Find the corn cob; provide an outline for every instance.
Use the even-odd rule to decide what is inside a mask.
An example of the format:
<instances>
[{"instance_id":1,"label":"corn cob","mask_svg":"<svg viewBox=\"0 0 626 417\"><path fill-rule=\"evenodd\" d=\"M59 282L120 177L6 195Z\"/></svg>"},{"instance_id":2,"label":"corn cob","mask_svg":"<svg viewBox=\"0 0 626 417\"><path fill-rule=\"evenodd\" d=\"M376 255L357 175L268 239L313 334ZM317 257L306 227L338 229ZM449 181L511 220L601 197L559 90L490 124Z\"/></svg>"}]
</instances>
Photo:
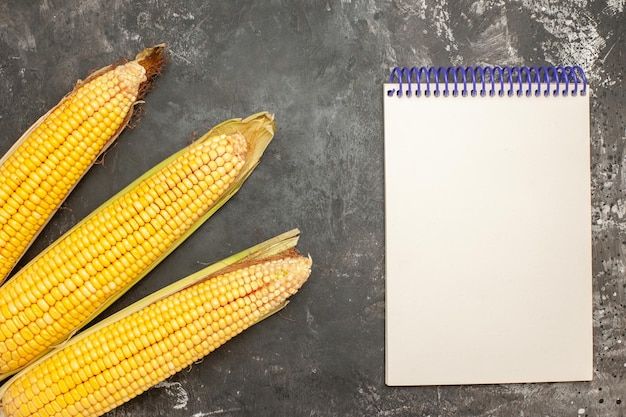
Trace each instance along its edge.
<instances>
[{"instance_id":1,"label":"corn cob","mask_svg":"<svg viewBox=\"0 0 626 417\"><path fill-rule=\"evenodd\" d=\"M155 266L209 217L236 192L258 162L263 151L273 136L273 117L266 113L259 113L244 120L234 119L220 124L194 143L170 157L131 184L80 222L19 271L0 288L0 375L0 379L24 366L51 347L62 342L76 330L83 326Z\"/></svg>"},{"instance_id":2,"label":"corn cob","mask_svg":"<svg viewBox=\"0 0 626 417\"><path fill-rule=\"evenodd\" d=\"M0 390L0 399L5 417L40 416L99 416L129 400L159 382L199 360L242 331L283 307L287 299L296 292L310 275L311 259L300 255L293 248L297 241L298 230L293 230L188 277L133 305L69 340L66 345L52 352L17 375Z\"/></svg>"},{"instance_id":3,"label":"corn cob","mask_svg":"<svg viewBox=\"0 0 626 417\"><path fill-rule=\"evenodd\" d=\"M163 63L163 44L143 50L134 60L122 65L104 67L80 83L52 109L38 120L13 146L0 160L0 283L4 280L75 185L102 152L113 142L128 123L136 101L147 91L146 86L159 71Z\"/></svg>"}]
</instances>

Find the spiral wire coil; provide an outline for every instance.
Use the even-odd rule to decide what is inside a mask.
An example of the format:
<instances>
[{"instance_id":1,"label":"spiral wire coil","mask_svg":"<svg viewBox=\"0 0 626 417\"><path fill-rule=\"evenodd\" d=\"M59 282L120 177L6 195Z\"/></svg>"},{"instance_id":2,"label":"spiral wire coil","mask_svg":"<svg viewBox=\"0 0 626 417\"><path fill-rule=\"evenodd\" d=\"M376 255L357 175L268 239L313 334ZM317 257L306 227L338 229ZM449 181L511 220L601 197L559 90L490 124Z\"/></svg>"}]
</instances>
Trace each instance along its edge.
<instances>
[{"instance_id":1,"label":"spiral wire coil","mask_svg":"<svg viewBox=\"0 0 626 417\"><path fill-rule=\"evenodd\" d=\"M587 80L583 69L579 66L520 66L456 67L414 66L412 67L394 67L389 78L389 84L397 84L397 88L393 88L387 91L388 96L445 96L495 96L550 96L585 95L587 91Z\"/></svg>"}]
</instances>

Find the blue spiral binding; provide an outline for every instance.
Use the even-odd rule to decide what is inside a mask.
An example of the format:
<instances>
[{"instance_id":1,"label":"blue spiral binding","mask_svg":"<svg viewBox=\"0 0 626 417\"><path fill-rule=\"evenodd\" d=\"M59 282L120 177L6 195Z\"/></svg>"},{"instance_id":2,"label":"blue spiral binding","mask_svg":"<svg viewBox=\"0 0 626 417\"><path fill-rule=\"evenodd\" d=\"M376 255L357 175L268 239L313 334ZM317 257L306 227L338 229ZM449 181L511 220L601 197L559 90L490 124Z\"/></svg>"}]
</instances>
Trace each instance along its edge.
<instances>
[{"instance_id":1,"label":"blue spiral binding","mask_svg":"<svg viewBox=\"0 0 626 417\"><path fill-rule=\"evenodd\" d=\"M505 96L550 96L585 95L587 91L587 80L583 69L579 66L490 66L484 67L478 66L456 67L415 66L411 67L394 67L389 78L389 84L397 84L397 88L393 88L387 91L388 96L442 96L449 96L451 86L453 96Z\"/></svg>"}]
</instances>

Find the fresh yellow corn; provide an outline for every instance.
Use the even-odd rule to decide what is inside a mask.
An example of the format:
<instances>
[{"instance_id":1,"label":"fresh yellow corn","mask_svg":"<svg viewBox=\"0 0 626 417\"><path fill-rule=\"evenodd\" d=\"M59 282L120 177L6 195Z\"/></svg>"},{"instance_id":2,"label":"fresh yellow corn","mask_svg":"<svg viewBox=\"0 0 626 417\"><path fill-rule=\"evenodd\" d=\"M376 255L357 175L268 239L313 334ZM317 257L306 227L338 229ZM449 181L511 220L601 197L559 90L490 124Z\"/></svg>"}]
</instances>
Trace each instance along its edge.
<instances>
[{"instance_id":1,"label":"fresh yellow corn","mask_svg":"<svg viewBox=\"0 0 626 417\"><path fill-rule=\"evenodd\" d=\"M60 343L104 309L159 262L233 195L258 162L263 151L273 136L273 117L266 113L259 113L244 120L234 119L220 124L194 143L164 161L120 192L60 238L19 271L0 288L0 371L1 377L14 372L45 352L49 348Z\"/></svg>"},{"instance_id":2,"label":"fresh yellow corn","mask_svg":"<svg viewBox=\"0 0 626 417\"><path fill-rule=\"evenodd\" d=\"M279 254L266 254L238 261L225 268L231 262L227 260L193 275L126 309L72 339L64 346L54 351L17 375L0 390L1 416L8 417L43 416L100 416L202 358L242 331L283 307L288 297L294 294L309 277L311 270L311 258L300 256L294 248L278 247ZM282 245L293 246L297 240L297 231L291 231L270 241ZM260 251L252 249L241 253L240 257ZM266 241L259 246L266 251L268 245Z\"/></svg>"},{"instance_id":3,"label":"fresh yellow corn","mask_svg":"<svg viewBox=\"0 0 626 417\"><path fill-rule=\"evenodd\" d=\"M163 62L163 45L144 50L132 61L122 65L106 67L96 72L83 82L79 82L71 93L33 125L0 160L0 283L5 279L44 226L79 180L102 152L108 147L126 126L133 111L134 105L146 89L146 85L160 69Z\"/></svg>"}]
</instances>

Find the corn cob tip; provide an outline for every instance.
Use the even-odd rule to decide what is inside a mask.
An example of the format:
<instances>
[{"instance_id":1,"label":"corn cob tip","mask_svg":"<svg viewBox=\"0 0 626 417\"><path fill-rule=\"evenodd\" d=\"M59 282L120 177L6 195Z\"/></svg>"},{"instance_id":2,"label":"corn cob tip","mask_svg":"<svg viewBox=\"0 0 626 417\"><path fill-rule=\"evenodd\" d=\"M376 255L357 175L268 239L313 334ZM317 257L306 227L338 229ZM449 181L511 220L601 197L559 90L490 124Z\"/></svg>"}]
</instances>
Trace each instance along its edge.
<instances>
[{"instance_id":1,"label":"corn cob tip","mask_svg":"<svg viewBox=\"0 0 626 417\"><path fill-rule=\"evenodd\" d=\"M229 141L233 149L232 151L232 155L240 158L244 159L247 152L248 147L248 143L246 139L241 133L236 133L230 136ZM226 135L221 135L225 140L227 137Z\"/></svg>"},{"instance_id":2,"label":"corn cob tip","mask_svg":"<svg viewBox=\"0 0 626 417\"><path fill-rule=\"evenodd\" d=\"M117 64L106 66L92 73L84 80L78 80L75 90L85 84L107 72L112 71L124 74L123 80L126 80L129 88L135 91L137 101L141 99L151 90L154 80L161 72L166 63L167 55L165 51L166 47L164 43L152 47L146 48L136 55L134 59L129 61L127 60Z\"/></svg>"},{"instance_id":3,"label":"corn cob tip","mask_svg":"<svg viewBox=\"0 0 626 417\"><path fill-rule=\"evenodd\" d=\"M266 111L262 111L251 115L245 118L236 118L225 121L217 125L208 132L205 136L218 135L234 135L232 134L243 135L247 140L247 160L251 161L251 165L256 164L274 135L275 129L274 115ZM244 176L250 172L242 174Z\"/></svg>"},{"instance_id":4,"label":"corn cob tip","mask_svg":"<svg viewBox=\"0 0 626 417\"><path fill-rule=\"evenodd\" d=\"M146 81L141 84L139 90L138 98L144 97L151 88L153 81L161 72L167 57L165 52L166 44L162 43L162 44L147 48L140 52L135 58L134 62L138 63L145 71Z\"/></svg>"},{"instance_id":5,"label":"corn cob tip","mask_svg":"<svg viewBox=\"0 0 626 417\"><path fill-rule=\"evenodd\" d=\"M286 257L292 265L291 274L286 275L286 282L284 286L285 291L283 295L288 298L296 293L308 279L311 273L312 259L310 255L306 256L301 255L296 249L290 249L286 255Z\"/></svg>"},{"instance_id":6,"label":"corn cob tip","mask_svg":"<svg viewBox=\"0 0 626 417\"><path fill-rule=\"evenodd\" d=\"M274 255L237 263L218 271L215 275L210 275L205 279L210 279L216 276L225 275L235 271L254 267L257 265L264 265L261 269L269 276L274 274L274 282L265 281L266 284L271 284L272 290L275 297L272 302L266 306L268 315L274 314L274 308L280 309L285 301L297 292L308 279L311 273L312 261L311 255L303 256L296 248L292 247ZM269 269L275 268L272 273L268 273L265 265L276 265Z\"/></svg>"}]
</instances>

